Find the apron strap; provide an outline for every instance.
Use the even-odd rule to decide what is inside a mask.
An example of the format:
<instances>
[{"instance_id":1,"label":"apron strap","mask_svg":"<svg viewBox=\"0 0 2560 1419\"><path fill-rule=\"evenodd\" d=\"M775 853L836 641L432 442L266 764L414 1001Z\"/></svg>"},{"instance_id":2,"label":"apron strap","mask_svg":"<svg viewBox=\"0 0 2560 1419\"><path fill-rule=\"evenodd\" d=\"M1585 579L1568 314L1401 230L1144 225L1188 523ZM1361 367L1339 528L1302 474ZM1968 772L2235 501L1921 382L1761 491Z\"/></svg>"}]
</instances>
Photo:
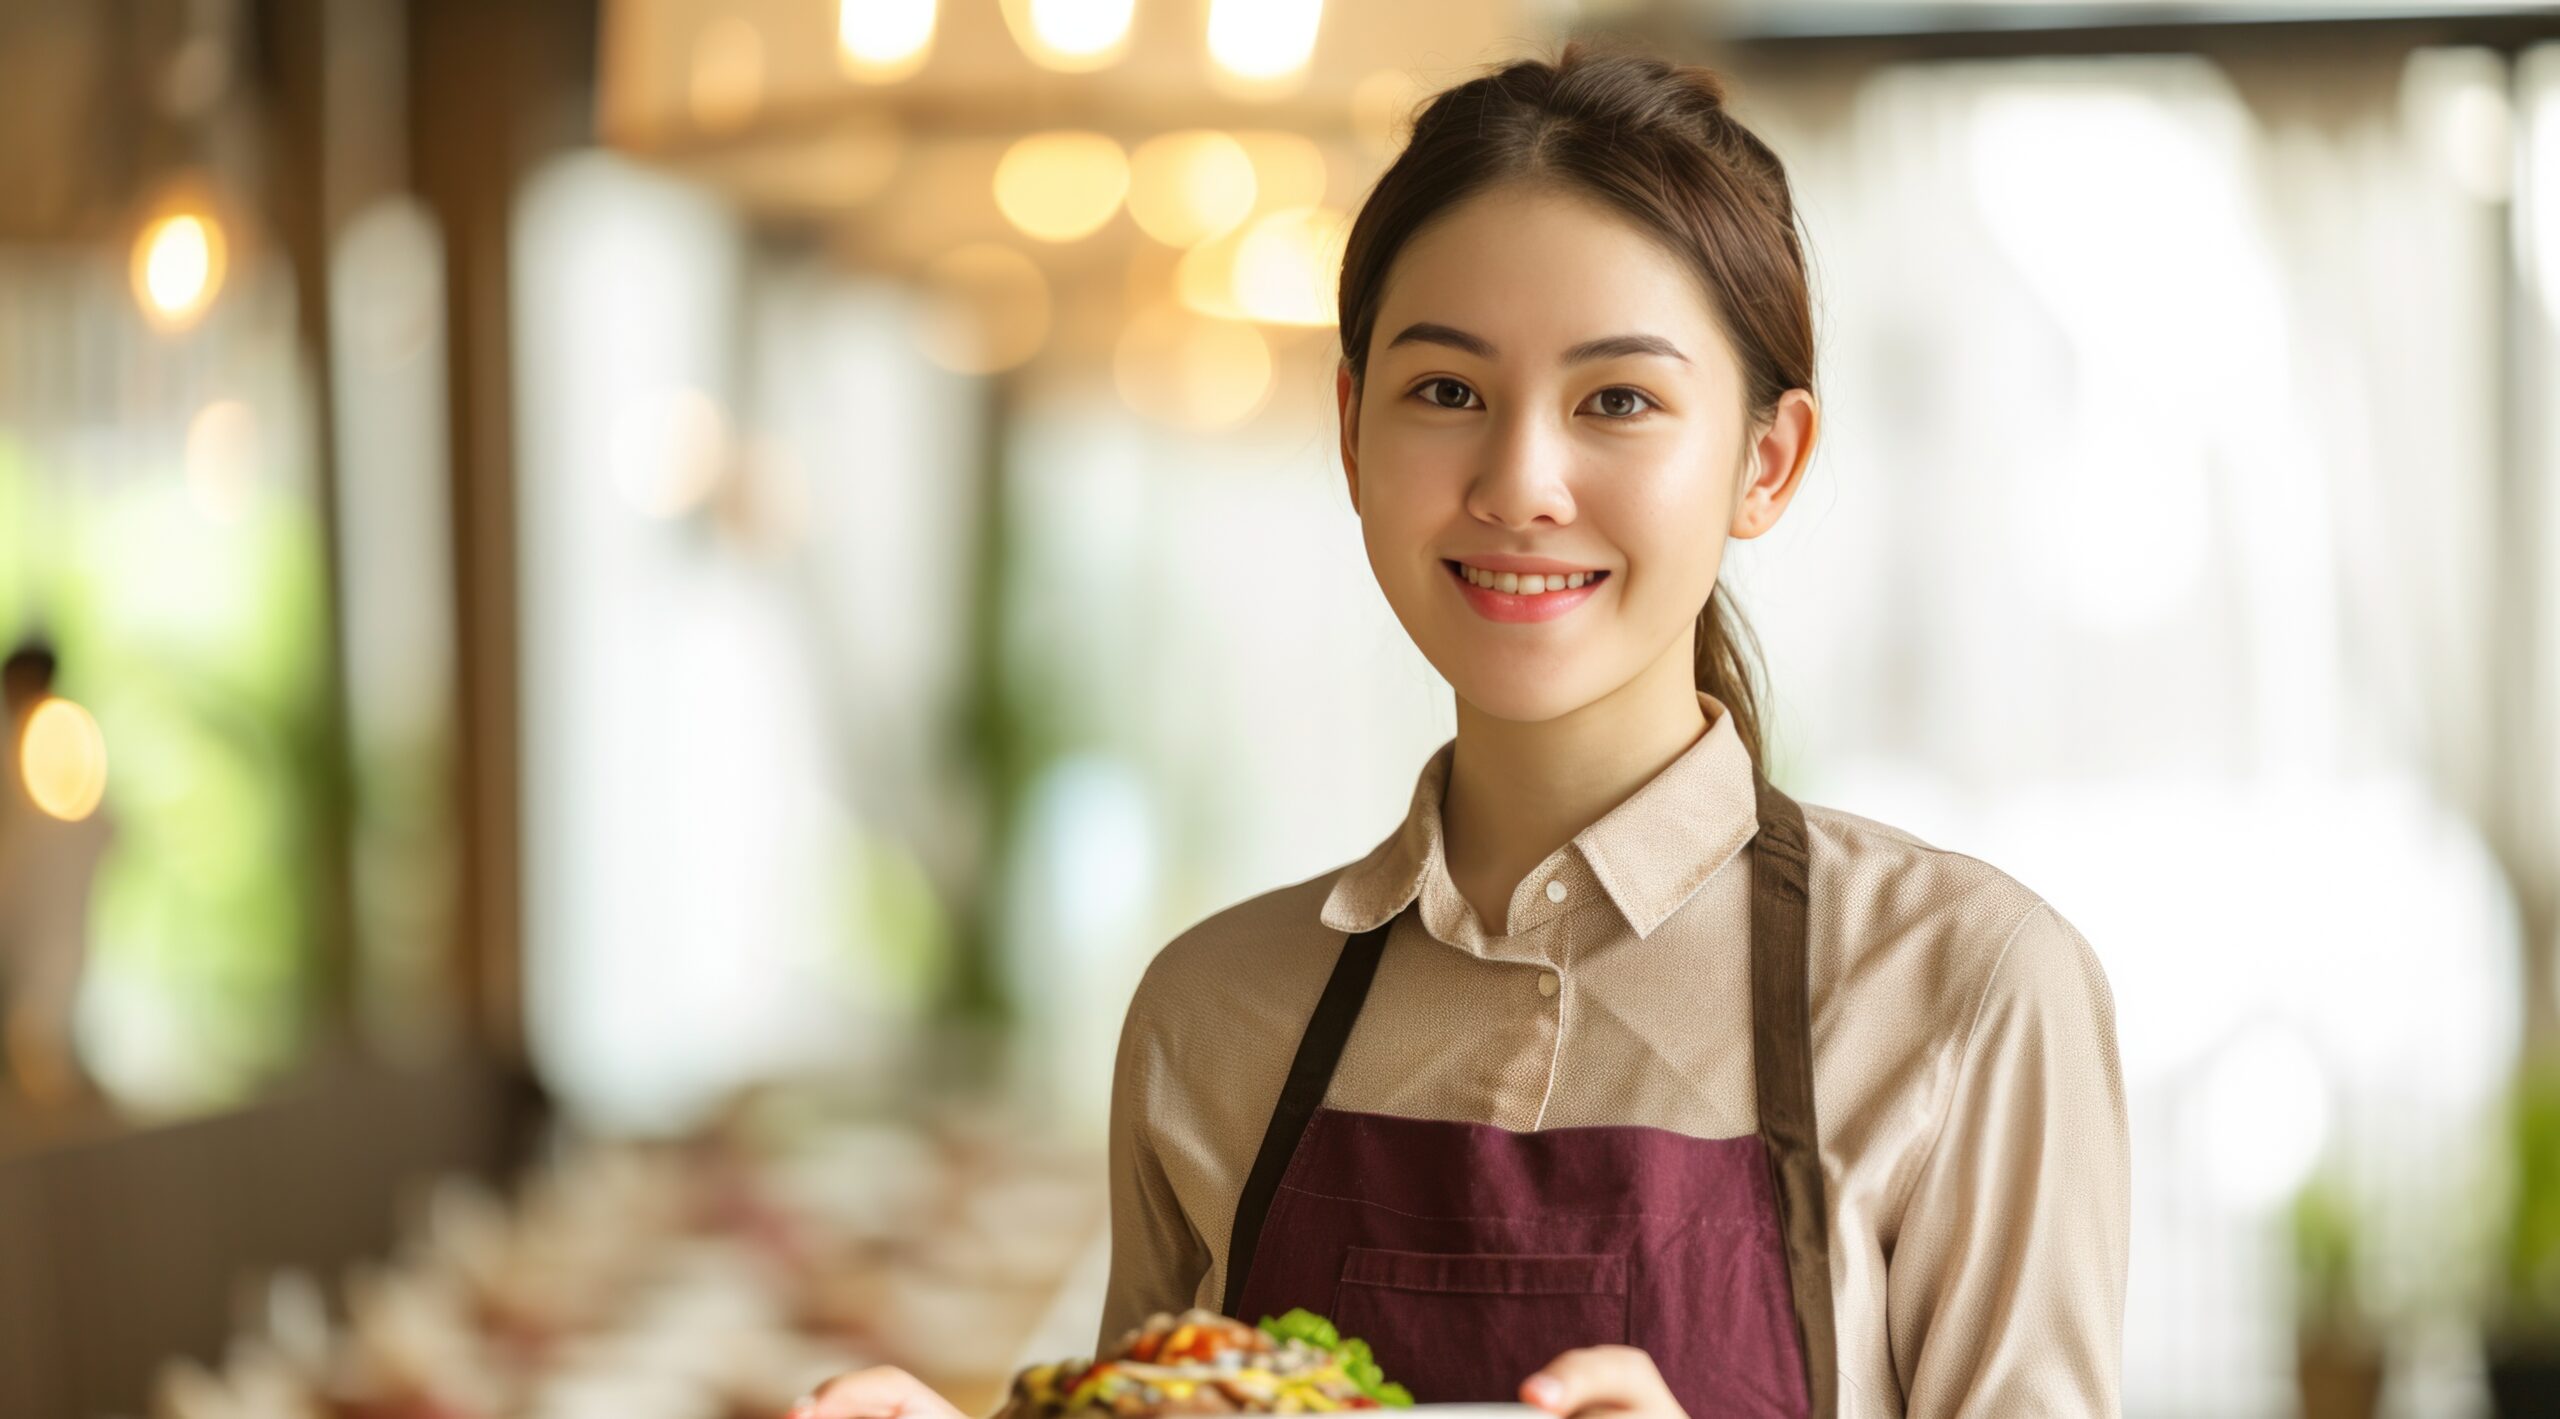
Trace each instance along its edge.
<instances>
[{"instance_id":1,"label":"apron strap","mask_svg":"<svg viewBox=\"0 0 2560 1419\"><path fill-rule=\"evenodd\" d=\"M1239 1199L1230 1238L1222 1313L1238 1319L1236 1312L1271 1202L1314 1113L1321 1105L1375 975L1393 920L1348 937L1305 1031Z\"/></svg>"},{"instance_id":2,"label":"apron strap","mask_svg":"<svg viewBox=\"0 0 2560 1419\"><path fill-rule=\"evenodd\" d=\"M1800 806L1754 770L1760 828L1751 841L1753 863L1751 967L1753 1050L1758 1127L1771 1163L1813 1417L1827 1419L1837 1413L1837 1363L1828 1248L1828 1218L1818 1146L1809 1005L1807 832Z\"/></svg>"}]
</instances>

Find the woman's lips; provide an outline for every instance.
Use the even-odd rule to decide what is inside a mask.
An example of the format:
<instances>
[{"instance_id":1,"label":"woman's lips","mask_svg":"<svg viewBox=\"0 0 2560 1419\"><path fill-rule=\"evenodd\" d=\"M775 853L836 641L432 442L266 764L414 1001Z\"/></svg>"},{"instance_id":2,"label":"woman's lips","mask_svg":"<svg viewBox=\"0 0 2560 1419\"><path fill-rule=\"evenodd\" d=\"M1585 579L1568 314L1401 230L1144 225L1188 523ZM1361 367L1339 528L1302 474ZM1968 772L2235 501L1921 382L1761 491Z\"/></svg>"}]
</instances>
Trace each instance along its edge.
<instances>
[{"instance_id":1,"label":"woman's lips","mask_svg":"<svg viewBox=\"0 0 2560 1419\"><path fill-rule=\"evenodd\" d=\"M1534 594L1505 593L1475 585L1467 580L1458 561L1443 560L1443 568L1471 608L1488 619L1508 623L1541 622L1565 615L1589 599L1609 576L1607 571L1595 572L1582 587Z\"/></svg>"}]
</instances>

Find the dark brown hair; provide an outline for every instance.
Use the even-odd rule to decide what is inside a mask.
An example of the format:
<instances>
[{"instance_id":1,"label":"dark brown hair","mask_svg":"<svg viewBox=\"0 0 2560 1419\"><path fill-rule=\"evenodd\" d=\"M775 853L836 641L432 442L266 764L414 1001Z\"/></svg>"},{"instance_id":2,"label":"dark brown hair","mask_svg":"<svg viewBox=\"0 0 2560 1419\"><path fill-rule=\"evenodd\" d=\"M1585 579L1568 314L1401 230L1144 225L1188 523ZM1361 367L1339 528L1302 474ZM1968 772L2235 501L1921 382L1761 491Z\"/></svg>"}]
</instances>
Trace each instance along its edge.
<instances>
[{"instance_id":1,"label":"dark brown hair","mask_svg":"<svg viewBox=\"0 0 2560 1419\"><path fill-rule=\"evenodd\" d=\"M1698 275L1740 364L1749 425L1765 422L1786 389L1812 387L1815 349L1807 270L1788 181L1776 154L1725 109L1723 80L1711 69L1573 41L1552 59L1521 59L1441 91L1418 110L1407 145L1370 191L1347 234L1339 292L1339 332L1354 385L1360 385L1386 277L1397 254L1428 224L1470 197L1504 183L1548 184L1599 199L1650 233ZM1695 642L1695 683L1727 707L1756 765L1764 751L1755 671L1757 640L1719 587L1699 614Z\"/></svg>"}]
</instances>

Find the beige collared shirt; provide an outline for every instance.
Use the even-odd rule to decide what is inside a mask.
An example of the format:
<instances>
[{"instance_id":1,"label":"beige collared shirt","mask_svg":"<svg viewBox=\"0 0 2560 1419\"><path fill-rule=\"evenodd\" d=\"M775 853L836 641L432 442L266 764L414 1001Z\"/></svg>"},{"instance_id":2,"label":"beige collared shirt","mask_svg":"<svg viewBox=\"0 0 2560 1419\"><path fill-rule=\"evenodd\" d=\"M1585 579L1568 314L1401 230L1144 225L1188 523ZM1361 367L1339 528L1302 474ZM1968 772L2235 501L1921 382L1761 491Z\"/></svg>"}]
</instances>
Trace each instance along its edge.
<instances>
[{"instance_id":1,"label":"beige collared shirt","mask_svg":"<svg viewBox=\"0 0 2560 1419\"><path fill-rule=\"evenodd\" d=\"M1221 1304L1233 1211L1300 1036L1346 936L1389 920L1419 895L1419 911L1398 922L1325 1102L1336 1108L1476 1122L1517 1130L1640 1123L1713 1139L1756 1131L1748 985L1749 859L1741 850L1757 824L1750 759L1718 700L1700 694L1711 727L1664 770L1541 862L1513 890L1503 934L1490 932L1453 885L1443 854L1440 810L1454 739L1424 763L1403 824L1361 860L1227 907L1180 933L1147 968L1122 1030L1111 1111L1112 1259L1099 1339L1107 1341L1156 1310ZM1810 844L1810 988L1821 1152L1828 1205L1843 1416L2117 1415L2130 1186L2128 1126L2107 979L2085 938L2035 893L1987 863L1836 809L1804 804Z\"/></svg>"}]
</instances>

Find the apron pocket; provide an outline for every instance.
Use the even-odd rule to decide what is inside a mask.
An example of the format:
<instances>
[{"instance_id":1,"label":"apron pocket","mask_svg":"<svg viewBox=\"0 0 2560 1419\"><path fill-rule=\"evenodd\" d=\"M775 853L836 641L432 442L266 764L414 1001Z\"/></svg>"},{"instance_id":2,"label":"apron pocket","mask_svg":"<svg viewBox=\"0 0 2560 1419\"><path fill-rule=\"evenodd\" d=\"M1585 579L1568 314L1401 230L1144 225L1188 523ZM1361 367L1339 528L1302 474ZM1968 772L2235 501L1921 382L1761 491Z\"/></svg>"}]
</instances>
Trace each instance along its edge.
<instances>
[{"instance_id":1,"label":"apron pocket","mask_svg":"<svg viewBox=\"0 0 2560 1419\"><path fill-rule=\"evenodd\" d=\"M1519 1383L1567 1349L1628 1342L1628 1267L1623 1254L1427 1253L1351 1246L1343 1266L1331 1316L1341 1334L1366 1339L1387 1378L1404 1384L1420 1403L1517 1402Z\"/></svg>"}]
</instances>

